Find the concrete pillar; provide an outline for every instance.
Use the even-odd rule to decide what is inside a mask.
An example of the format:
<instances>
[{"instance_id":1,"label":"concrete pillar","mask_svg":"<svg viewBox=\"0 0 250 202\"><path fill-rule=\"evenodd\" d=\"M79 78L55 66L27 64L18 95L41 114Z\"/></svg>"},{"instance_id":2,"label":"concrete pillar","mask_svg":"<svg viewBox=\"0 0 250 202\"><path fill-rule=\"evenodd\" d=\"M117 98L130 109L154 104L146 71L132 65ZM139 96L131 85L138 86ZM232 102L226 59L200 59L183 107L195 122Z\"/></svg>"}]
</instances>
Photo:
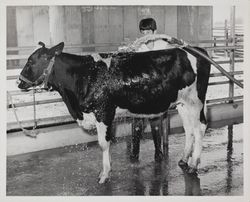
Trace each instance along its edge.
<instances>
[{"instance_id":1,"label":"concrete pillar","mask_svg":"<svg viewBox=\"0 0 250 202\"><path fill-rule=\"evenodd\" d=\"M128 41L134 41L139 35L139 31L138 23L139 23L137 19L137 8L135 7L130 6L126 6L122 9L124 9L123 20L124 18L123 24L124 22L124 41L130 42Z\"/></svg>"},{"instance_id":2,"label":"concrete pillar","mask_svg":"<svg viewBox=\"0 0 250 202\"><path fill-rule=\"evenodd\" d=\"M212 34L213 28L213 10L212 6L199 6L198 9L198 31L197 29L198 36L198 40L203 40L212 39L213 33ZM200 48L201 47L208 46L208 44L204 43L205 44L199 43Z\"/></svg>"},{"instance_id":3,"label":"concrete pillar","mask_svg":"<svg viewBox=\"0 0 250 202\"><path fill-rule=\"evenodd\" d=\"M107 6L95 6L94 9L94 36L95 42L96 44L100 43L108 43L109 41L109 34L110 30L109 25L109 7ZM95 50L97 52L107 51L107 47L96 47Z\"/></svg>"},{"instance_id":4,"label":"concrete pillar","mask_svg":"<svg viewBox=\"0 0 250 202\"><path fill-rule=\"evenodd\" d=\"M177 24L177 34L178 38L182 39L186 41L197 41L198 39L198 6L180 6L178 7Z\"/></svg>"},{"instance_id":5,"label":"concrete pillar","mask_svg":"<svg viewBox=\"0 0 250 202\"><path fill-rule=\"evenodd\" d=\"M164 33L168 35L173 37L177 37L177 6L166 6L165 9L165 22L164 27L165 25Z\"/></svg>"},{"instance_id":6,"label":"concrete pillar","mask_svg":"<svg viewBox=\"0 0 250 202\"><path fill-rule=\"evenodd\" d=\"M33 8L32 6L33 14L33 21L34 39L34 44L32 45L37 45L39 41L41 41L45 43L46 45L50 45L50 38L49 21L49 17L48 10L49 10L48 6L34 6Z\"/></svg>"},{"instance_id":7,"label":"concrete pillar","mask_svg":"<svg viewBox=\"0 0 250 202\"><path fill-rule=\"evenodd\" d=\"M64 10L64 6L49 6L49 18L50 36L50 41L51 45L55 45L60 42L65 41L65 34L64 25L65 21Z\"/></svg>"},{"instance_id":8,"label":"concrete pillar","mask_svg":"<svg viewBox=\"0 0 250 202\"><path fill-rule=\"evenodd\" d=\"M19 47L32 46L30 47L35 46L34 41L34 33L33 20L33 16L32 7L30 6L17 6L16 9L16 19L17 39L17 46ZM32 53L32 51L30 50L19 50L18 53L20 55L28 55ZM22 66L26 63L26 59L22 60L19 60L19 65Z\"/></svg>"},{"instance_id":9,"label":"concrete pillar","mask_svg":"<svg viewBox=\"0 0 250 202\"><path fill-rule=\"evenodd\" d=\"M71 45L73 45L78 44L76 45L82 44L82 32L81 11L81 7L77 6L66 6L65 9L65 14L66 18L64 22L65 30L65 40L66 44Z\"/></svg>"},{"instance_id":10,"label":"concrete pillar","mask_svg":"<svg viewBox=\"0 0 250 202\"><path fill-rule=\"evenodd\" d=\"M29 46L34 46L34 37L33 22L33 18L32 7L30 6L19 6L21 7L16 7L16 17L17 33L17 43L18 47ZM25 52L22 52L22 54L25 54Z\"/></svg>"},{"instance_id":11,"label":"concrete pillar","mask_svg":"<svg viewBox=\"0 0 250 202\"><path fill-rule=\"evenodd\" d=\"M210 6L179 6L177 12L178 12L177 17L177 34L178 38L183 39L186 41L193 41L195 42L201 40L208 39L212 39L212 7ZM193 43L199 46L203 44Z\"/></svg>"},{"instance_id":12,"label":"concrete pillar","mask_svg":"<svg viewBox=\"0 0 250 202\"><path fill-rule=\"evenodd\" d=\"M94 44L95 42L94 36L95 38L94 29L94 7L92 6L81 6L81 17L82 35L81 33L82 39L82 43L85 44ZM91 48L83 48L83 51L93 51L96 49L93 47L89 47Z\"/></svg>"},{"instance_id":13,"label":"concrete pillar","mask_svg":"<svg viewBox=\"0 0 250 202\"><path fill-rule=\"evenodd\" d=\"M6 30L7 32L7 47L17 47L17 35L16 18L16 8L11 6L12 7L7 7L7 13L6 11L7 20L6 18L7 22ZM7 66L17 66L19 64L18 61L12 60L14 61L7 61ZM18 54L18 51L7 51L7 54Z\"/></svg>"},{"instance_id":14,"label":"concrete pillar","mask_svg":"<svg viewBox=\"0 0 250 202\"><path fill-rule=\"evenodd\" d=\"M17 35L16 18L16 8L11 6L7 7L7 13L6 11L7 19L6 17L7 23L7 28L6 26L7 30L6 28L7 34L7 47L16 47L18 45L17 42Z\"/></svg>"}]
</instances>

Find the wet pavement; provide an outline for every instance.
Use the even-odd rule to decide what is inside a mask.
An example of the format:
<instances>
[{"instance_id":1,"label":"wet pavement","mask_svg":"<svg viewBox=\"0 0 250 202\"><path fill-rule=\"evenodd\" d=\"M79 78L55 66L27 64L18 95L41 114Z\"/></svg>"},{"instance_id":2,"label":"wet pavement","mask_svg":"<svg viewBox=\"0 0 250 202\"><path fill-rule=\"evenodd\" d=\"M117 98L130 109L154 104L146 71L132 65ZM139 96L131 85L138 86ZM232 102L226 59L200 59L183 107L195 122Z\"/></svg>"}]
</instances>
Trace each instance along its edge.
<instances>
[{"instance_id":1,"label":"wet pavement","mask_svg":"<svg viewBox=\"0 0 250 202\"><path fill-rule=\"evenodd\" d=\"M177 165L182 153L182 149L184 145L184 134L173 134L169 136L169 158L160 163L154 162L154 150L153 141L147 138L141 140L140 151L140 158L139 162L135 163L130 162L128 149L130 144L129 137L119 139L117 142L111 145L111 156L112 168L110 181L102 185L98 184L97 178L102 166L102 153L97 144L81 145L43 151L7 157L7 196L70 196L93 195L183 195L202 195L213 196L236 195L240 196L243 195L243 133L242 128L243 124L240 124L216 129L208 129L204 138L203 149L198 177L184 173Z\"/></svg>"}]
</instances>

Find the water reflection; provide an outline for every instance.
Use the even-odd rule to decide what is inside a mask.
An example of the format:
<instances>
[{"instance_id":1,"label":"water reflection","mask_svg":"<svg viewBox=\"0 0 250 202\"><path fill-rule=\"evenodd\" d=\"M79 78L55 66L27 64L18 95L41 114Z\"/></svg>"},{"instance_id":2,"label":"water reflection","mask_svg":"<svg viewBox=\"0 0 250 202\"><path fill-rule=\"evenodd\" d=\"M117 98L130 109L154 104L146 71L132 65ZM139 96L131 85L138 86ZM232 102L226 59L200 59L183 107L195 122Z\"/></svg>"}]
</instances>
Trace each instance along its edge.
<instances>
[{"instance_id":1,"label":"water reflection","mask_svg":"<svg viewBox=\"0 0 250 202\"><path fill-rule=\"evenodd\" d=\"M130 175L131 176L130 181L127 185L127 190L130 196L131 195L168 195L168 171L167 164L168 163L164 162L153 163L152 169L146 170L145 169L145 168L137 166L139 165L139 164L132 166L131 170ZM151 180L146 180L149 179Z\"/></svg>"},{"instance_id":2,"label":"water reflection","mask_svg":"<svg viewBox=\"0 0 250 202\"><path fill-rule=\"evenodd\" d=\"M185 185L185 195L193 196L197 196L201 195L200 180L200 178L196 175L187 173L187 172L183 170Z\"/></svg>"},{"instance_id":3,"label":"water reflection","mask_svg":"<svg viewBox=\"0 0 250 202\"><path fill-rule=\"evenodd\" d=\"M163 161L162 163L155 163L154 167L153 174L149 191L149 195L168 195L168 166L167 161Z\"/></svg>"},{"instance_id":4,"label":"water reflection","mask_svg":"<svg viewBox=\"0 0 250 202\"><path fill-rule=\"evenodd\" d=\"M132 190L131 194L134 195L145 195L146 188L145 187L141 171L141 168L135 167L133 167L132 172L133 178L131 182L131 186Z\"/></svg>"}]
</instances>

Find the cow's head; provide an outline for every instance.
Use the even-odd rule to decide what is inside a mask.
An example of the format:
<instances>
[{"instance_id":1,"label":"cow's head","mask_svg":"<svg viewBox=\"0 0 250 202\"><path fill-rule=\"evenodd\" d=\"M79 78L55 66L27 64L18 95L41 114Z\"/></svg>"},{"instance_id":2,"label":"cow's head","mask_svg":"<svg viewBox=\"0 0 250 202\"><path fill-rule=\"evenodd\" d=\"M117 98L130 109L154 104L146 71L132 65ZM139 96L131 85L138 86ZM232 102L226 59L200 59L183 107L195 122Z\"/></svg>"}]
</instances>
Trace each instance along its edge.
<instances>
[{"instance_id":1,"label":"cow's head","mask_svg":"<svg viewBox=\"0 0 250 202\"><path fill-rule=\"evenodd\" d=\"M43 83L50 72L49 72L53 65L54 59L55 56L61 54L62 51L64 46L64 43L62 42L55 46L51 48L46 48L44 43L42 42L37 43L42 46L42 47L33 52L29 57L27 62L22 70L17 82L20 89L24 89L25 90L33 86L35 86L39 85Z\"/></svg>"}]
</instances>

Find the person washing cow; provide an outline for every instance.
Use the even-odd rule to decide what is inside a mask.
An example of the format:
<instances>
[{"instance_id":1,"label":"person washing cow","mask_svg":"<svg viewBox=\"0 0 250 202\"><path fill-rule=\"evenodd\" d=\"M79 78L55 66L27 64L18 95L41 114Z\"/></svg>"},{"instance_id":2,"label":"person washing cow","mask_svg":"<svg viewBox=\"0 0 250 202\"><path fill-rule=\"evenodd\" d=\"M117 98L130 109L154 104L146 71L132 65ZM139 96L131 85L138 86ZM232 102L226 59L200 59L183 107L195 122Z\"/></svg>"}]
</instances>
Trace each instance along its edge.
<instances>
[{"instance_id":1,"label":"person washing cow","mask_svg":"<svg viewBox=\"0 0 250 202\"><path fill-rule=\"evenodd\" d=\"M137 51L140 52L156 50L172 48L174 48L175 47L168 42L167 41L160 38L159 39L146 41L147 42L143 43L139 46ZM156 21L152 18L145 18L140 21L139 26L140 33L145 36L153 34L157 34L157 26ZM169 40L171 40L171 37L169 37Z\"/></svg>"},{"instance_id":2,"label":"person washing cow","mask_svg":"<svg viewBox=\"0 0 250 202\"><path fill-rule=\"evenodd\" d=\"M120 47L119 51L129 51L142 52L174 48L178 45L183 45L181 41L167 35L157 35L157 26L156 21L152 18L143 18L139 23L139 28L140 32L143 36L127 46ZM163 158L161 138L162 133L161 118L157 118L149 119L152 134L155 147L155 160L160 162ZM136 119L133 124L133 131L134 129L132 140L131 154L130 156L131 160L136 161L139 159L140 141L141 136L145 129L145 125L142 120Z\"/></svg>"},{"instance_id":3,"label":"person washing cow","mask_svg":"<svg viewBox=\"0 0 250 202\"><path fill-rule=\"evenodd\" d=\"M152 51L157 50L174 48L188 45L183 40L179 40L173 37L169 36L165 34L157 34L157 26L156 21L152 18L145 18L141 20L139 24L139 28L140 32L143 36L130 43L128 41L125 46L120 46L118 49L119 52L128 52L132 51L139 52Z\"/></svg>"}]
</instances>

